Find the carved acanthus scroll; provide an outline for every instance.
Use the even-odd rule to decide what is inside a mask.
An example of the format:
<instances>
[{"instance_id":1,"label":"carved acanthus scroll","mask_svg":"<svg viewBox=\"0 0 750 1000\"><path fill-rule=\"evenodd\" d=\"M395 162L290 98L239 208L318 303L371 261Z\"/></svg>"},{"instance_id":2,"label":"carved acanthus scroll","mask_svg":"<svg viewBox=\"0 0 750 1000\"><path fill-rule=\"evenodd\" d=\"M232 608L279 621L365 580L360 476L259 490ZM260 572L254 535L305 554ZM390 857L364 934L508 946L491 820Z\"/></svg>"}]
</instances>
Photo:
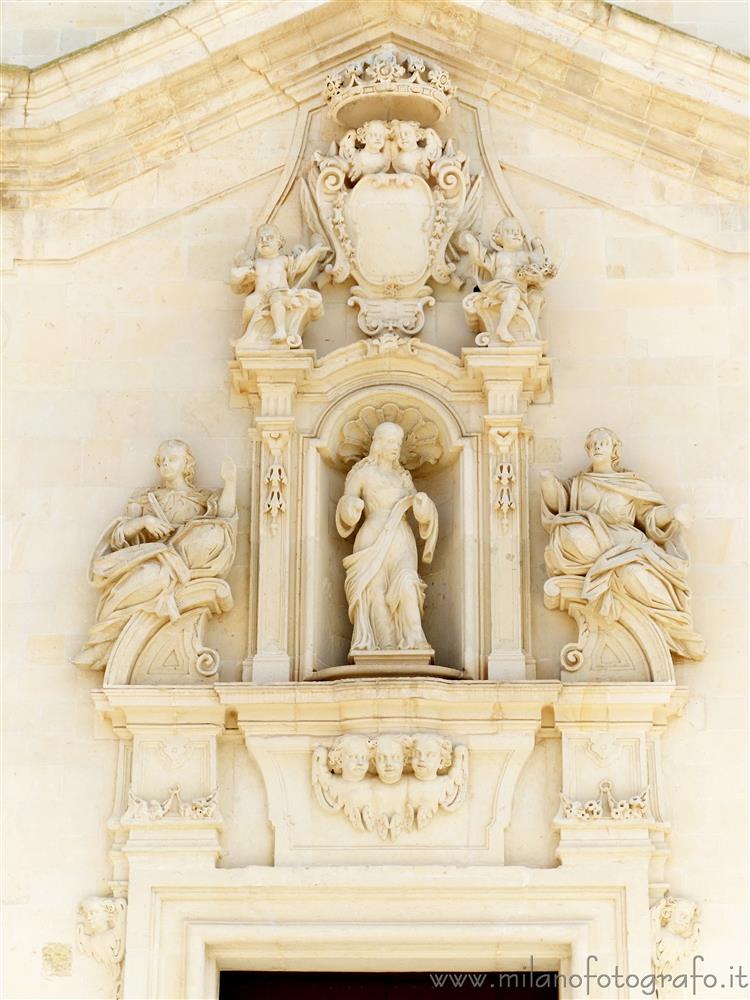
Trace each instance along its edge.
<instances>
[{"instance_id":1,"label":"carved acanthus scroll","mask_svg":"<svg viewBox=\"0 0 750 1000\"><path fill-rule=\"evenodd\" d=\"M494 475L494 480L496 491L493 500L493 507L500 515L503 531L507 531L509 526L511 513L515 511L516 507L514 488L516 477L514 466L511 460L513 449L517 439L516 433L512 431L504 432L496 428L492 434L492 439L499 456Z\"/></svg>"}]
</instances>

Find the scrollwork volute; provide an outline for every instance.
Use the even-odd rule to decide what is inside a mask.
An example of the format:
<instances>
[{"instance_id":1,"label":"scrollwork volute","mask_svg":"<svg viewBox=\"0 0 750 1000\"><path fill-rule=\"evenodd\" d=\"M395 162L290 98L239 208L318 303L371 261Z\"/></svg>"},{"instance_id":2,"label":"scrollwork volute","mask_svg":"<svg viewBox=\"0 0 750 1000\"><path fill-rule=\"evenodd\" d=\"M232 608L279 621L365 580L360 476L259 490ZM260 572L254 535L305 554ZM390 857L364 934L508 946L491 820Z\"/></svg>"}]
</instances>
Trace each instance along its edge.
<instances>
[{"instance_id":1,"label":"scrollwork volute","mask_svg":"<svg viewBox=\"0 0 750 1000\"><path fill-rule=\"evenodd\" d=\"M403 834L424 829L441 810L449 813L458 809L465 800L468 782L468 750L436 734L420 733L412 735L388 734L372 737L356 734L347 734L338 738L332 747L318 746L312 752L312 782L318 804L329 813L342 812L354 829L376 833L381 840L396 840Z\"/></svg>"}]
</instances>

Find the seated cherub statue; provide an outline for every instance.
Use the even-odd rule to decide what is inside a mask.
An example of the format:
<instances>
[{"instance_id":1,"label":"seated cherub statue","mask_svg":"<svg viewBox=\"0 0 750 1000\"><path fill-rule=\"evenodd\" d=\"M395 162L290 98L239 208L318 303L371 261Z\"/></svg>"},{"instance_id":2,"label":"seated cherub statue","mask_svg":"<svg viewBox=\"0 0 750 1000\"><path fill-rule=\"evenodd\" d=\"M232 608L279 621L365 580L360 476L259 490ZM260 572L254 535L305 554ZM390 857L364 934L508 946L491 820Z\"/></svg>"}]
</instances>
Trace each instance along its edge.
<instances>
[{"instance_id":1,"label":"seated cherub statue","mask_svg":"<svg viewBox=\"0 0 750 1000\"><path fill-rule=\"evenodd\" d=\"M243 336L236 346L249 348L275 345L302 346L302 330L311 321L322 316L322 297L318 291L302 287L311 277L319 261L331 252L323 243L314 244L310 249L296 248L288 255L282 254L283 237L278 227L272 224L264 224L257 229L255 256L251 257L243 252L236 257L230 276L230 286L234 292L246 295L243 311Z\"/></svg>"},{"instance_id":2,"label":"seated cherub statue","mask_svg":"<svg viewBox=\"0 0 750 1000\"><path fill-rule=\"evenodd\" d=\"M515 218L507 217L498 224L491 238L490 246L486 246L471 232L462 232L458 244L469 256L474 268L474 278L479 290L467 295L463 301L465 316L479 346L487 346L492 343L515 343L514 330L522 341L537 339L538 319L544 303L543 286L547 279L554 277L557 272L556 266L549 260L539 239L531 239L528 250L521 225Z\"/></svg>"}]
</instances>

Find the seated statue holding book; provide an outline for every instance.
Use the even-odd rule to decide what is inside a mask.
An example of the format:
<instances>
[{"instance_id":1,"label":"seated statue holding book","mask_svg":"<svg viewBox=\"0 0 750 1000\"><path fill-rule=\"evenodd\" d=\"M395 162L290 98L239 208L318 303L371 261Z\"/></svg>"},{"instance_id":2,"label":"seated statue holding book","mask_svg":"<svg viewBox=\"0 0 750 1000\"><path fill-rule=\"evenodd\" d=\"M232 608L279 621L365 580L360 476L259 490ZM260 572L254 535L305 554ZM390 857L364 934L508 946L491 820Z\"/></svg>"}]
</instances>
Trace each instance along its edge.
<instances>
[{"instance_id":1,"label":"seated statue holding book","mask_svg":"<svg viewBox=\"0 0 750 1000\"><path fill-rule=\"evenodd\" d=\"M186 442L174 439L162 442L154 459L162 479L162 485L134 492L123 515L111 522L100 536L90 563L89 579L101 592L95 622L80 654L73 660L77 665L94 669L105 668L119 639L129 647L129 659L137 658L162 624L185 620L183 625L197 633L208 615L227 610L232 606L231 592L224 579L235 558L237 522L236 495L236 467L230 458L225 459L221 469L224 486L220 492L194 487L195 460ZM159 674L170 660L180 659L180 634L186 630L178 627L173 643L162 640L152 650L152 666ZM215 652L196 648L196 657L205 652L211 674L219 660ZM125 643L125 630L132 632L129 642Z\"/></svg>"}]
</instances>

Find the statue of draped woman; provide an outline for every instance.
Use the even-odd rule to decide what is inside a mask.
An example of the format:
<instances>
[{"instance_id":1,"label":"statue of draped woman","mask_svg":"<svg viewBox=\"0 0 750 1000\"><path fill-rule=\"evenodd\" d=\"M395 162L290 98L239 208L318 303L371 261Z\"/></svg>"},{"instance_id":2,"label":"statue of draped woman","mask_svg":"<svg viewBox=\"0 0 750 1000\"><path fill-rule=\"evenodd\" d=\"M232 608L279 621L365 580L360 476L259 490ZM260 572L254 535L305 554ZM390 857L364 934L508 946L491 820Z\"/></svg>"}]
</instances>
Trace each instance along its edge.
<instances>
[{"instance_id":1,"label":"statue of draped woman","mask_svg":"<svg viewBox=\"0 0 750 1000\"><path fill-rule=\"evenodd\" d=\"M687 659L701 659L704 649L703 639L693 631L687 580L690 560L681 533L690 520L685 508L670 509L665 500L635 473L620 468L621 442L611 430L599 427L590 432L585 442L592 466L563 484L549 472L542 473L542 521L550 537L544 558L552 583L559 588L562 579L579 578L577 602L607 626L621 621L627 609L645 617L655 627L669 651ZM591 620L577 623L584 636Z\"/></svg>"},{"instance_id":2,"label":"statue of draped woman","mask_svg":"<svg viewBox=\"0 0 750 1000\"><path fill-rule=\"evenodd\" d=\"M422 627L425 587L417 572L418 559L415 539L406 514L412 510L424 542L422 561L429 564L432 560L438 532L438 515L435 505L424 493L416 491L410 473L399 462L404 433L400 425L385 421L375 429L368 455L353 467L346 478L344 493L336 507L336 527L342 537L350 536L364 512L364 522L357 533L352 554L342 560L346 571L345 590L353 632L349 659L356 659L357 652L391 650L432 652Z\"/></svg>"},{"instance_id":3,"label":"statue of draped woman","mask_svg":"<svg viewBox=\"0 0 750 1000\"><path fill-rule=\"evenodd\" d=\"M236 470L232 459L226 458L221 470L225 485L220 492L194 486L195 461L188 445L174 438L161 444L154 459L162 479L161 485L134 492L123 515L111 522L100 536L90 563L89 579L101 592L96 618L81 652L72 662L91 669L105 669L122 636L122 655L129 663L118 675L126 683L145 651L151 674L174 670L177 681L180 663L189 647L199 675L210 676L218 667L218 654L199 645L207 616L232 608L231 590L224 580L235 558L237 525ZM158 638L161 626L174 626ZM189 663L183 671L190 674Z\"/></svg>"}]
</instances>

